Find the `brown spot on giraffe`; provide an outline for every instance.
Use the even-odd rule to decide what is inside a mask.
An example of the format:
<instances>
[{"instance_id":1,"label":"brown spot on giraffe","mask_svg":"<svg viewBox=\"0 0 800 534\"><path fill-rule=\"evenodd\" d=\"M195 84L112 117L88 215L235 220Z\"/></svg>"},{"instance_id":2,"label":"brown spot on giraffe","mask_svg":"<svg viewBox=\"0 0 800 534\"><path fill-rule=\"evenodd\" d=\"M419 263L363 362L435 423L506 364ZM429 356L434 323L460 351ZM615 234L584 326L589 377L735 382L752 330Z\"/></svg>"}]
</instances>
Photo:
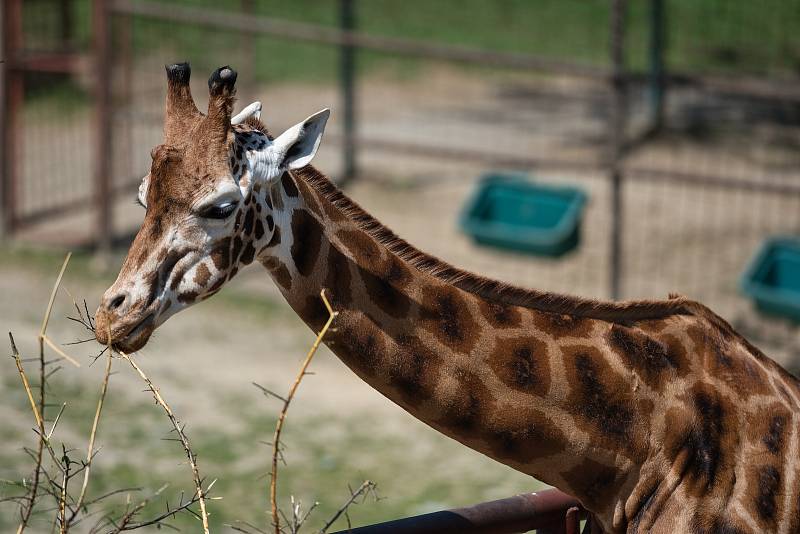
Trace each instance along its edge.
<instances>
[{"instance_id":1,"label":"brown spot on giraffe","mask_svg":"<svg viewBox=\"0 0 800 534\"><path fill-rule=\"evenodd\" d=\"M502 382L513 389L540 397L544 397L549 390L550 382L549 354L545 343L533 337L519 339L519 338L498 340L488 361L489 366Z\"/></svg>"},{"instance_id":2,"label":"brown spot on giraffe","mask_svg":"<svg viewBox=\"0 0 800 534\"><path fill-rule=\"evenodd\" d=\"M247 265L253 262L255 254L255 249L253 245L252 241L248 241L243 250L241 256L240 260L243 265Z\"/></svg>"},{"instance_id":3,"label":"brown spot on giraffe","mask_svg":"<svg viewBox=\"0 0 800 534\"><path fill-rule=\"evenodd\" d=\"M408 404L413 405L432 397L442 368L442 358L435 352L427 348L423 342L417 337L412 335L401 335L396 341L397 356L389 360L388 369L388 378L393 387L398 390L402 400Z\"/></svg>"},{"instance_id":4,"label":"brown spot on giraffe","mask_svg":"<svg viewBox=\"0 0 800 534\"><path fill-rule=\"evenodd\" d=\"M636 434L635 422L639 413L645 417L650 414L641 412L643 408L634 401L628 380L615 372L597 348L588 346L574 346L562 347L564 366L566 370L568 382L574 384L567 401L575 407L576 417L575 421L579 428L595 436L598 441L611 449L622 448L628 456L640 459L645 452L637 448L643 441Z\"/></svg>"},{"instance_id":5,"label":"brown spot on giraffe","mask_svg":"<svg viewBox=\"0 0 800 534\"><path fill-rule=\"evenodd\" d=\"M291 229L294 239L291 249L291 253L292 259L297 270L302 276L308 276L312 273L318 259L322 243L323 231L322 227L318 221L306 210L295 210L292 215L291 225Z\"/></svg>"},{"instance_id":6,"label":"brown spot on giraffe","mask_svg":"<svg viewBox=\"0 0 800 534\"><path fill-rule=\"evenodd\" d=\"M468 298L466 294L451 287L441 286L423 288L423 294L420 313L421 327L430 332L443 344L453 350L460 353L469 353L475 345L480 334L480 329L469 311L466 300Z\"/></svg>"},{"instance_id":7,"label":"brown spot on giraffe","mask_svg":"<svg viewBox=\"0 0 800 534\"><path fill-rule=\"evenodd\" d=\"M626 363L654 389L659 389L664 386L666 375L680 371L680 365L681 357L674 352L673 347L647 334L640 329L627 327L616 324L612 324L608 332L607 337L610 347L616 351Z\"/></svg>"},{"instance_id":8,"label":"brown spot on giraffe","mask_svg":"<svg viewBox=\"0 0 800 534\"><path fill-rule=\"evenodd\" d=\"M458 438L471 438L486 427L483 420L496 412L495 399L492 392L485 384L481 377L467 369L457 368L453 370L452 375L460 385L458 389L452 392L449 397L442 399L445 403L443 407L443 416L436 423L451 432Z\"/></svg>"},{"instance_id":9,"label":"brown spot on giraffe","mask_svg":"<svg viewBox=\"0 0 800 534\"><path fill-rule=\"evenodd\" d=\"M299 194L297 187L289 172L284 172L282 175L280 180L284 191L287 197L296 198Z\"/></svg>"},{"instance_id":10,"label":"brown spot on giraffe","mask_svg":"<svg viewBox=\"0 0 800 534\"><path fill-rule=\"evenodd\" d=\"M259 251L259 255L265 250L278 246L281 242L281 232L280 227L276 226L269 242Z\"/></svg>"},{"instance_id":11,"label":"brown spot on giraffe","mask_svg":"<svg viewBox=\"0 0 800 534\"><path fill-rule=\"evenodd\" d=\"M593 324L590 319L565 314L547 313L534 314L536 327L548 333L557 339L564 337L588 337Z\"/></svg>"},{"instance_id":12,"label":"brown spot on giraffe","mask_svg":"<svg viewBox=\"0 0 800 534\"><path fill-rule=\"evenodd\" d=\"M347 306L351 304L352 280L350 266L350 260L330 243L327 258L325 288L329 293L329 298L333 306L337 309Z\"/></svg>"},{"instance_id":13,"label":"brown spot on giraffe","mask_svg":"<svg viewBox=\"0 0 800 534\"><path fill-rule=\"evenodd\" d=\"M479 304L481 312L486 321L494 328L516 328L520 326L521 322L521 310L517 307L497 302L482 299Z\"/></svg>"},{"instance_id":14,"label":"brown spot on giraffe","mask_svg":"<svg viewBox=\"0 0 800 534\"><path fill-rule=\"evenodd\" d=\"M336 236L348 250L351 256L358 259L359 264L369 269L374 269L379 265L382 258L380 248L374 240L369 238L367 234L362 231L347 229L338 231Z\"/></svg>"},{"instance_id":15,"label":"brown spot on giraffe","mask_svg":"<svg viewBox=\"0 0 800 534\"><path fill-rule=\"evenodd\" d=\"M384 275L375 274L364 268L357 266L358 275L365 285L367 293L375 297L374 304L387 314L395 318L401 318L406 316L411 309L412 301L404 292L397 288L390 278Z\"/></svg>"},{"instance_id":16,"label":"brown spot on giraffe","mask_svg":"<svg viewBox=\"0 0 800 534\"><path fill-rule=\"evenodd\" d=\"M492 416L494 430L489 435L490 446L494 455L501 460L520 462L533 462L564 451L569 441L567 434L562 427L548 418L543 411L531 406L522 409L516 408L512 410L499 408Z\"/></svg>"},{"instance_id":17,"label":"brown spot on giraffe","mask_svg":"<svg viewBox=\"0 0 800 534\"><path fill-rule=\"evenodd\" d=\"M252 205L247 211L247 213L244 219L244 224L242 228L242 232L245 236L249 236L252 232L255 219L255 210Z\"/></svg>"},{"instance_id":18,"label":"brown spot on giraffe","mask_svg":"<svg viewBox=\"0 0 800 534\"><path fill-rule=\"evenodd\" d=\"M229 253L231 244L231 237L226 237L217 242L217 244L211 249L210 256L217 270L222 271L226 271L230 265Z\"/></svg>"},{"instance_id":19,"label":"brown spot on giraffe","mask_svg":"<svg viewBox=\"0 0 800 534\"><path fill-rule=\"evenodd\" d=\"M731 467L734 460L731 452L731 446L736 440L735 425L732 419L731 408L712 385L697 383L685 393L685 408L668 410L667 417L667 426L670 430L665 443L665 450L673 462L684 452L686 453L685 482L692 495L699 496L712 491L717 484L730 485L733 474Z\"/></svg>"},{"instance_id":20,"label":"brown spot on giraffe","mask_svg":"<svg viewBox=\"0 0 800 534\"><path fill-rule=\"evenodd\" d=\"M561 474L570 486L577 489L584 498L583 504L592 509L601 509L610 506L614 494L618 492L622 482L616 469L608 465L600 463L590 459L586 459Z\"/></svg>"},{"instance_id":21,"label":"brown spot on giraffe","mask_svg":"<svg viewBox=\"0 0 800 534\"><path fill-rule=\"evenodd\" d=\"M277 283L286 291L290 291L292 287L292 280L291 275L286 265L276 257L268 257L261 260L264 266L271 274Z\"/></svg>"},{"instance_id":22,"label":"brown spot on giraffe","mask_svg":"<svg viewBox=\"0 0 800 534\"><path fill-rule=\"evenodd\" d=\"M254 236L255 240L259 240L263 237L265 233L264 228L264 224L261 219L256 219L255 223L254 232Z\"/></svg>"},{"instance_id":23,"label":"brown spot on giraffe","mask_svg":"<svg viewBox=\"0 0 800 534\"><path fill-rule=\"evenodd\" d=\"M234 238L230 253L230 263L235 266L236 262L237 263L244 244L241 236L238 235Z\"/></svg>"},{"instance_id":24,"label":"brown spot on giraffe","mask_svg":"<svg viewBox=\"0 0 800 534\"><path fill-rule=\"evenodd\" d=\"M362 313L350 320L331 335L334 345L343 355L346 362L359 375L367 379L374 377L379 368L384 366L387 355L387 347L385 337L370 317ZM327 320L328 315L327 311L309 311L315 316L315 321ZM309 303L308 309L313 309L313 304Z\"/></svg>"},{"instance_id":25,"label":"brown spot on giraffe","mask_svg":"<svg viewBox=\"0 0 800 534\"><path fill-rule=\"evenodd\" d=\"M208 268L203 262L198 267L195 274L194 281L198 286L203 287L207 284L211 276L211 273Z\"/></svg>"}]
</instances>

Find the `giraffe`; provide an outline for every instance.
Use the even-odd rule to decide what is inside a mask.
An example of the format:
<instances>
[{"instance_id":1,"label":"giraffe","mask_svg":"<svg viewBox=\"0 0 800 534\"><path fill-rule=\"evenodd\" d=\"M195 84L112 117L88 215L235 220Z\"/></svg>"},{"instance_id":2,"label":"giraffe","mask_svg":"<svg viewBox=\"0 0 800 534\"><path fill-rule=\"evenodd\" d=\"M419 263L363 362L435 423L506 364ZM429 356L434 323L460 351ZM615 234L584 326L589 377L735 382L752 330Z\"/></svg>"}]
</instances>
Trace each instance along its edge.
<instances>
[{"instance_id":1,"label":"giraffe","mask_svg":"<svg viewBox=\"0 0 800 534\"><path fill-rule=\"evenodd\" d=\"M216 69L209 79L209 105L205 115L196 108L189 87L189 64L168 65L164 143L153 148L151 169L140 185L138 199L147 212L115 282L105 293L96 314L96 339L130 353L144 347L153 331L173 314L215 294L241 268L257 261L267 269L286 301L312 330L317 331L328 316L317 294L325 287L338 314L337 328L324 341L345 364L372 387L434 429L498 461L574 495L595 517L598 532L692 532L697 533L800 532L800 383L705 306L677 295L661 301L603 302L519 288L463 271L414 248L372 217L311 165L330 112L323 109L274 138L260 120L259 102L232 117L236 72L228 66Z\"/></svg>"}]
</instances>

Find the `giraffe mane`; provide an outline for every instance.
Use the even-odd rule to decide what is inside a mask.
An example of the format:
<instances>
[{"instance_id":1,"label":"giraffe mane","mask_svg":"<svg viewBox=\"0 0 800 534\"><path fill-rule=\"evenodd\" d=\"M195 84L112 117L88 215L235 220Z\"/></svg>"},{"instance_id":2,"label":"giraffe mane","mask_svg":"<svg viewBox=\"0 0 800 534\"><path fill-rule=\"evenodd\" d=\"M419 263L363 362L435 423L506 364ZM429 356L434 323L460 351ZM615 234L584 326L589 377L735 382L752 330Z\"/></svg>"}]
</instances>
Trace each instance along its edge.
<instances>
[{"instance_id":1,"label":"giraffe mane","mask_svg":"<svg viewBox=\"0 0 800 534\"><path fill-rule=\"evenodd\" d=\"M667 300L653 300L611 301L585 298L569 295L523 288L461 269L420 250L398 236L340 190L329 178L312 166L308 165L291 173L302 180L362 230L382 244L400 259L417 269L456 287L498 304L525 307L545 312L621 323L633 321L657 319L677 315L693 315L707 318L724 336L738 338L757 356L763 354L730 326L724 319L702 304L677 294L670 294ZM250 117L244 123L272 138L264 124L258 119Z\"/></svg>"},{"instance_id":2,"label":"giraffe mane","mask_svg":"<svg viewBox=\"0 0 800 534\"><path fill-rule=\"evenodd\" d=\"M527 289L486 277L461 269L420 250L401 238L367 212L335 186L327 177L312 166L307 166L292 173L302 180L325 199L330 202L362 230L382 244L391 252L410 265L462 290L475 294L487 300L501 304L525 307L556 314L563 314L610 321L629 321L661 318L672 315L717 315L705 307L684 297L674 296L667 300L647 300L616 302L583 298L562 294ZM722 326L723 320L719 318L715 323Z\"/></svg>"}]
</instances>

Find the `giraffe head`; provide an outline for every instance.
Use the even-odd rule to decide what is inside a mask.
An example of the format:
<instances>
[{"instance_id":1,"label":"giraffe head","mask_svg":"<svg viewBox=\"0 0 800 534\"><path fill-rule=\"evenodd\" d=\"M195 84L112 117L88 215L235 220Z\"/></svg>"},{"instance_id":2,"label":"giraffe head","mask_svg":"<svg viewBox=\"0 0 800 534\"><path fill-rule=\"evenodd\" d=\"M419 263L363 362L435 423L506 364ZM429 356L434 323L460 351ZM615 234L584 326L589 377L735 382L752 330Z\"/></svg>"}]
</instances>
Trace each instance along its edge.
<instances>
[{"instance_id":1,"label":"giraffe head","mask_svg":"<svg viewBox=\"0 0 800 534\"><path fill-rule=\"evenodd\" d=\"M213 72L208 83L210 96L207 113L203 114L196 107L189 88L190 66L185 63L166 67L168 82L163 144L153 147L151 168L139 187L138 201L147 211L116 281L104 294L96 314L96 338L102 344L112 343L122 351L133 352L143 347L155 329L173 314L217 292L238 270L240 265L252 262L257 250L270 241L275 228L270 212L273 208L265 193L286 171L307 165L316 153L329 113L326 109L297 124L273 140L255 128L242 124L247 115L259 116L260 104L255 103L235 117L231 117L234 100L236 72L226 65Z\"/></svg>"}]
</instances>

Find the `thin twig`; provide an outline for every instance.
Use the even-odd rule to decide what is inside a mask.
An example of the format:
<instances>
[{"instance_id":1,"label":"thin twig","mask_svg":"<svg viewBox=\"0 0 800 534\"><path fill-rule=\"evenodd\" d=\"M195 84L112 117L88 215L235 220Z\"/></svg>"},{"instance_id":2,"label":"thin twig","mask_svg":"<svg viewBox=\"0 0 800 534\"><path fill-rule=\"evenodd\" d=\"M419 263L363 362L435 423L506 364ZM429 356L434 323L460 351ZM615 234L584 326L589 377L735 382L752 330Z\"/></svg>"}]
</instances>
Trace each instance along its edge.
<instances>
[{"instance_id":1,"label":"thin twig","mask_svg":"<svg viewBox=\"0 0 800 534\"><path fill-rule=\"evenodd\" d=\"M16 346L15 341L11 332L9 332L9 336L12 349L12 357L14 358L17 368L22 380L23 385L29 400L38 428L43 435L44 429L43 420L33 396L30 384L24 371L18 350Z\"/></svg>"},{"instance_id":2,"label":"thin twig","mask_svg":"<svg viewBox=\"0 0 800 534\"><path fill-rule=\"evenodd\" d=\"M53 288L43 320L39 336L42 337L46 335L46 331L56 295L72 253L68 252L65 258L60 271Z\"/></svg>"},{"instance_id":3,"label":"thin twig","mask_svg":"<svg viewBox=\"0 0 800 534\"><path fill-rule=\"evenodd\" d=\"M81 365L76 359L72 357L67 354L59 347L46 335L42 334L43 341L46 344L60 356L72 364L77 367L81 367Z\"/></svg>"},{"instance_id":4,"label":"thin twig","mask_svg":"<svg viewBox=\"0 0 800 534\"><path fill-rule=\"evenodd\" d=\"M196 456L190 446L189 441L171 409L161 395L158 389L153 383L128 354L120 351L119 353L123 358L127 360L145 382L157 403L163 408L178 435L186 453L191 467L196 488L196 495L199 502L204 533L209 534L208 517L202 483L196 461Z\"/></svg>"},{"instance_id":5,"label":"thin twig","mask_svg":"<svg viewBox=\"0 0 800 534\"><path fill-rule=\"evenodd\" d=\"M281 534L279 512L277 502L277 476L280 453L280 437L289 406L308 367L322 340L338 313L333 310L325 294L325 288L319 294L329 314L328 319L309 350L293 383L285 400L277 421L272 443L272 464L270 480L270 501L272 518L275 534Z\"/></svg>"},{"instance_id":6,"label":"thin twig","mask_svg":"<svg viewBox=\"0 0 800 534\"><path fill-rule=\"evenodd\" d=\"M89 480L91 467L94 455L94 446L98 427L108 387L113 358L113 352L109 351L103 380L96 410L90 434L87 454L87 458L83 475L83 480L80 493L68 522L69 527L74 521L84 503ZM107 341L111 342L111 337L109 336Z\"/></svg>"},{"instance_id":7,"label":"thin twig","mask_svg":"<svg viewBox=\"0 0 800 534\"><path fill-rule=\"evenodd\" d=\"M341 515L346 513L351 505L354 503L357 498L368 493L375 491L376 485L375 483L369 480L365 480L355 491L351 491L351 495L348 499L320 530L318 534L325 534L330 527L338 520Z\"/></svg>"},{"instance_id":8,"label":"thin twig","mask_svg":"<svg viewBox=\"0 0 800 534\"><path fill-rule=\"evenodd\" d=\"M27 526L38 494L44 442L44 425L41 412L34 399L30 384L24 371L18 350L14 340L13 336L9 331L9 336L14 359L35 418L39 434L37 451L34 456L34 460L35 464L32 483L28 493L28 499L27 504L22 510L20 523L15 534L22 534ZM43 395L44 389L42 386L41 390ZM43 397L41 403L43 406Z\"/></svg>"}]
</instances>

